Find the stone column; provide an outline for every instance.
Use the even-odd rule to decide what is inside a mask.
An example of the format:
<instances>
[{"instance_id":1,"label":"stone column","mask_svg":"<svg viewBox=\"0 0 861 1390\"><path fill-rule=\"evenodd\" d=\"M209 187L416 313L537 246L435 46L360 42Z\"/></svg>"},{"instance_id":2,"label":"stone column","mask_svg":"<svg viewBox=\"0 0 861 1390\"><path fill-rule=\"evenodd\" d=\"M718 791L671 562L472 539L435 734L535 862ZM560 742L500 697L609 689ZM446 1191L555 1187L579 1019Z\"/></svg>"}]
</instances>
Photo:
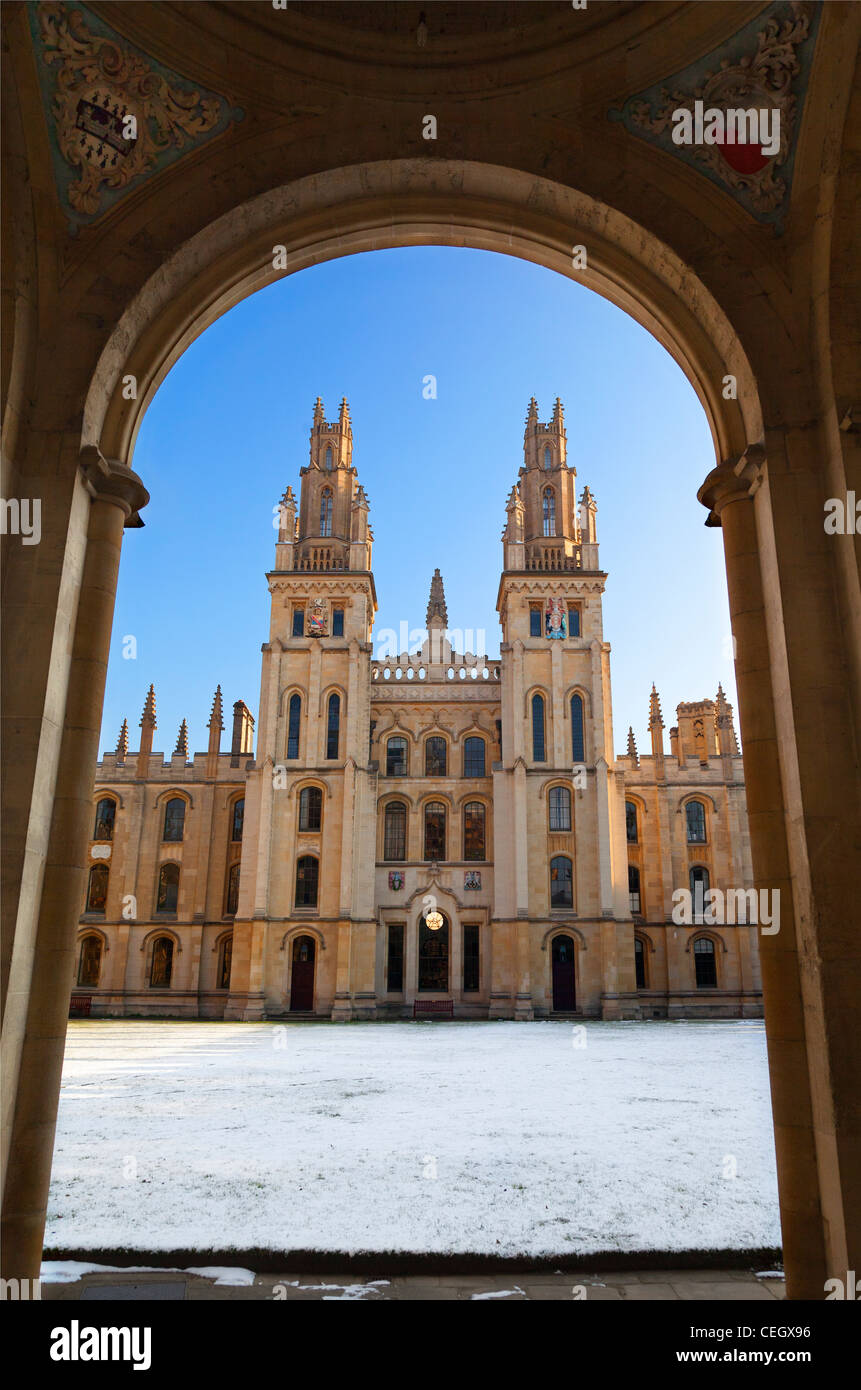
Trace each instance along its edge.
<instances>
[{"instance_id":1,"label":"stone column","mask_svg":"<svg viewBox=\"0 0 861 1390\"><path fill-rule=\"evenodd\" d=\"M18 997L27 999L26 1021L6 1078L13 1097L3 1209L2 1252L4 1277L35 1278L39 1274L68 1012L69 984L72 977L76 923L80 913L86 866L86 848L123 527L141 524L136 512L150 499L139 477L122 464L106 460L91 446L81 454L81 478L91 498L83 572L75 623L56 786L28 991L17 990Z\"/></svg>"},{"instance_id":2,"label":"stone column","mask_svg":"<svg viewBox=\"0 0 861 1390\"><path fill-rule=\"evenodd\" d=\"M711 472L700 490L699 499L711 509L710 523L722 526L727 569L747 799L755 887L780 892L780 931L773 935L759 934L759 941L787 1287L790 1298L822 1298L827 1271L823 1212L820 1205L821 1163L829 1165L837 1159L827 1143L817 1144L813 1113L808 1030L824 1026L825 1020L805 1019L782 780L776 732L775 689L772 676L754 500L760 482L764 451L755 445L737 460L725 461Z\"/></svg>"}]
</instances>

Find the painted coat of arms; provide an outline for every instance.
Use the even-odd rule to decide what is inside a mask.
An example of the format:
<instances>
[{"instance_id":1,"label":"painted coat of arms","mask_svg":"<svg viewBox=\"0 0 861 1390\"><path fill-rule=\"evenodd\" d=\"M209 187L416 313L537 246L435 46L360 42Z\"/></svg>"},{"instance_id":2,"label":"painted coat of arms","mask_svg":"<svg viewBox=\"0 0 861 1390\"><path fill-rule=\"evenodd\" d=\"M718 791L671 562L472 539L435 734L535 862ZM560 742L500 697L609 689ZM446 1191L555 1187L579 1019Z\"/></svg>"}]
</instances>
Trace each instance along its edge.
<instances>
[{"instance_id":1,"label":"painted coat of arms","mask_svg":"<svg viewBox=\"0 0 861 1390\"><path fill-rule=\"evenodd\" d=\"M565 638L567 628L566 611L564 603L561 599L553 598L547 600L545 612L545 633L547 637L556 639Z\"/></svg>"},{"instance_id":2,"label":"painted coat of arms","mask_svg":"<svg viewBox=\"0 0 861 1390\"><path fill-rule=\"evenodd\" d=\"M320 600L316 600L310 605L308 635L314 637L322 637L328 635L328 612L326 604Z\"/></svg>"},{"instance_id":3,"label":"painted coat of arms","mask_svg":"<svg viewBox=\"0 0 861 1390\"><path fill-rule=\"evenodd\" d=\"M132 46L94 14L59 3L46 3L30 7L31 29L42 59L38 74L56 126L56 144L51 156L59 156L58 178L70 207L84 220L102 212L140 176L173 161L194 144L219 132L242 112L232 113L224 98L199 90Z\"/></svg>"},{"instance_id":4,"label":"painted coat of arms","mask_svg":"<svg viewBox=\"0 0 861 1390\"><path fill-rule=\"evenodd\" d=\"M481 882L481 872L473 870L465 872L464 879L464 890L480 890L482 885Z\"/></svg>"},{"instance_id":5,"label":"painted coat of arms","mask_svg":"<svg viewBox=\"0 0 861 1390\"><path fill-rule=\"evenodd\" d=\"M390 871L388 875L388 882L390 890L399 891L404 888L404 873L401 871Z\"/></svg>"}]
</instances>

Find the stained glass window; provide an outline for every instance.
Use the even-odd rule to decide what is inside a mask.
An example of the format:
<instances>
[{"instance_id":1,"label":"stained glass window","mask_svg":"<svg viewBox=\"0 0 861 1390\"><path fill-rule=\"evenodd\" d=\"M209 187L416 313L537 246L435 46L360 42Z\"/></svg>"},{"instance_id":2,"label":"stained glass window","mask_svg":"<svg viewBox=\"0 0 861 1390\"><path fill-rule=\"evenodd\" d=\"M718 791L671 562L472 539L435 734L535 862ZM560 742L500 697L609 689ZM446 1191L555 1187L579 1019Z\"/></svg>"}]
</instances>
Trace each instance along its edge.
<instances>
[{"instance_id":1,"label":"stained glass window","mask_svg":"<svg viewBox=\"0 0 861 1390\"><path fill-rule=\"evenodd\" d=\"M150 986L156 988L168 988L171 983L174 942L170 937L159 937L154 941L150 973Z\"/></svg>"},{"instance_id":2,"label":"stained glass window","mask_svg":"<svg viewBox=\"0 0 861 1390\"><path fill-rule=\"evenodd\" d=\"M178 891L180 872L179 866L175 863L169 863L162 866L159 873L158 890L156 908L157 912L177 913Z\"/></svg>"},{"instance_id":3,"label":"stained glass window","mask_svg":"<svg viewBox=\"0 0 861 1390\"><path fill-rule=\"evenodd\" d=\"M444 737L433 736L427 739L425 745L425 776L446 776L447 768L447 745Z\"/></svg>"},{"instance_id":4,"label":"stained glass window","mask_svg":"<svg viewBox=\"0 0 861 1390\"><path fill-rule=\"evenodd\" d=\"M228 881L226 901L226 915L235 915L237 910L240 872L240 863L237 861L230 866L228 873Z\"/></svg>"},{"instance_id":5,"label":"stained glass window","mask_svg":"<svg viewBox=\"0 0 861 1390\"><path fill-rule=\"evenodd\" d=\"M584 724L584 711L583 700L580 695L574 694L571 699L572 758L575 763L583 763L585 759Z\"/></svg>"},{"instance_id":6,"label":"stained glass window","mask_svg":"<svg viewBox=\"0 0 861 1390\"><path fill-rule=\"evenodd\" d=\"M232 827L231 838L233 842L237 842L242 841L244 820L244 810L245 802L244 798L238 798L233 804Z\"/></svg>"},{"instance_id":7,"label":"stained glass window","mask_svg":"<svg viewBox=\"0 0 861 1390\"><path fill-rule=\"evenodd\" d=\"M425 833L424 856L425 860L434 861L443 861L446 857L446 808L443 803L431 802L425 806L424 821Z\"/></svg>"},{"instance_id":8,"label":"stained glass window","mask_svg":"<svg viewBox=\"0 0 861 1390\"><path fill-rule=\"evenodd\" d=\"M464 860L484 860L486 856L486 836L485 832L486 812L484 804L472 801L464 806Z\"/></svg>"},{"instance_id":9,"label":"stained glass window","mask_svg":"<svg viewBox=\"0 0 861 1390\"><path fill-rule=\"evenodd\" d=\"M103 864L96 864L90 870L86 911L104 913L105 909L108 884L109 871L107 866Z\"/></svg>"},{"instance_id":10,"label":"stained glass window","mask_svg":"<svg viewBox=\"0 0 861 1390\"><path fill-rule=\"evenodd\" d=\"M563 856L556 856L550 860L551 908L573 908L572 867L571 860Z\"/></svg>"},{"instance_id":11,"label":"stained glass window","mask_svg":"<svg viewBox=\"0 0 861 1390\"><path fill-rule=\"evenodd\" d=\"M111 798L103 798L97 803L93 839L99 841L112 841L113 837L116 811L116 802Z\"/></svg>"},{"instance_id":12,"label":"stained glass window","mask_svg":"<svg viewBox=\"0 0 861 1390\"><path fill-rule=\"evenodd\" d=\"M220 951L217 988L227 990L230 986L233 938L232 933L222 940Z\"/></svg>"},{"instance_id":13,"label":"stained glass window","mask_svg":"<svg viewBox=\"0 0 861 1390\"><path fill-rule=\"evenodd\" d=\"M90 935L83 938L81 943L77 981L78 985L96 988L99 984L102 949L102 942L97 936Z\"/></svg>"},{"instance_id":14,"label":"stained glass window","mask_svg":"<svg viewBox=\"0 0 861 1390\"><path fill-rule=\"evenodd\" d=\"M637 808L636 804L630 801L626 801L625 805L626 821L626 831L627 841L631 843L637 843L638 839L638 825Z\"/></svg>"},{"instance_id":15,"label":"stained glass window","mask_svg":"<svg viewBox=\"0 0 861 1390\"><path fill-rule=\"evenodd\" d=\"M179 842L183 839L186 804L183 798L174 797L168 800L165 807L163 834L163 842Z\"/></svg>"}]
</instances>

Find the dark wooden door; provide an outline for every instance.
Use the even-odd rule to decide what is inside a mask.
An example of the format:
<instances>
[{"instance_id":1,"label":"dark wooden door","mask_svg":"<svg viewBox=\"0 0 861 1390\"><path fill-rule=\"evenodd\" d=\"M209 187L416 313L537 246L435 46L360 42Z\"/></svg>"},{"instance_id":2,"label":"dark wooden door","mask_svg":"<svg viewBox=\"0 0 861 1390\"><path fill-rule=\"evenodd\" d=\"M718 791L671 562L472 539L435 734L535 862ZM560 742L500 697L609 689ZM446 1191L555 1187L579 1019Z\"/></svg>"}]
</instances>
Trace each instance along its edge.
<instances>
[{"instance_id":1,"label":"dark wooden door","mask_svg":"<svg viewBox=\"0 0 861 1390\"><path fill-rule=\"evenodd\" d=\"M565 936L558 936L553 939L552 954L553 1009L557 1012L573 1012L576 1006L574 944L572 938Z\"/></svg>"},{"instance_id":2,"label":"dark wooden door","mask_svg":"<svg viewBox=\"0 0 861 1390\"><path fill-rule=\"evenodd\" d=\"M314 1007L315 942L310 936L301 936L294 941L292 957L290 1011L311 1012Z\"/></svg>"}]
</instances>

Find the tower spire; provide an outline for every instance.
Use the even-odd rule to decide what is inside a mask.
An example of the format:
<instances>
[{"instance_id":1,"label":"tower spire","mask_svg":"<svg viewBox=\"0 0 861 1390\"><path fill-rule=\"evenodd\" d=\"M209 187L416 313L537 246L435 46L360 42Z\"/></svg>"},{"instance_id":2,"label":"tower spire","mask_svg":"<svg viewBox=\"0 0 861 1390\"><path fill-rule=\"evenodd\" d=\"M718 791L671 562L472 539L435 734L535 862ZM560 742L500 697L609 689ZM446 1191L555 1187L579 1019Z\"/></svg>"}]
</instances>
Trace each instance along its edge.
<instances>
[{"instance_id":1,"label":"tower spire","mask_svg":"<svg viewBox=\"0 0 861 1390\"><path fill-rule=\"evenodd\" d=\"M435 627L447 627L448 623L447 610L443 582L439 568L436 568L431 581L429 601L427 609L426 624L428 628Z\"/></svg>"},{"instance_id":2,"label":"tower spire","mask_svg":"<svg viewBox=\"0 0 861 1390\"><path fill-rule=\"evenodd\" d=\"M145 777L148 772L148 760L152 751L153 735L157 726L155 693L152 683L147 694L140 723L141 733L138 757L137 772L137 777Z\"/></svg>"},{"instance_id":3,"label":"tower spire","mask_svg":"<svg viewBox=\"0 0 861 1390\"><path fill-rule=\"evenodd\" d=\"M187 720L184 718L181 723L178 734L176 746L174 750L174 756L181 755L187 762L189 755L189 744Z\"/></svg>"}]
</instances>

